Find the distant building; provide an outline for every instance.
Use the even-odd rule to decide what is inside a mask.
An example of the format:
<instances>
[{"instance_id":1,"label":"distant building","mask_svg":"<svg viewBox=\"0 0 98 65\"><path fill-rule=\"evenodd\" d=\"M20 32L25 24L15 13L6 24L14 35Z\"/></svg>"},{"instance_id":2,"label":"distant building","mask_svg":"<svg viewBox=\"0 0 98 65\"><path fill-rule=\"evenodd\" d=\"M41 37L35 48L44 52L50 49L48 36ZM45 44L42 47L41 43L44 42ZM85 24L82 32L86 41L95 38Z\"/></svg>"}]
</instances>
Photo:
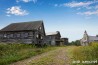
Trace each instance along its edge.
<instances>
[{"instance_id":1,"label":"distant building","mask_svg":"<svg viewBox=\"0 0 98 65\"><path fill-rule=\"evenodd\" d=\"M68 45L68 38L61 38L61 44L64 45Z\"/></svg>"},{"instance_id":2,"label":"distant building","mask_svg":"<svg viewBox=\"0 0 98 65\"><path fill-rule=\"evenodd\" d=\"M97 41L98 43L98 36L97 35L95 36L89 36L85 30L83 37L80 41L82 46L86 46L89 45L90 41L91 42Z\"/></svg>"},{"instance_id":3,"label":"distant building","mask_svg":"<svg viewBox=\"0 0 98 65\"><path fill-rule=\"evenodd\" d=\"M50 45L60 45L61 39L60 41L61 35L59 31L57 31L55 32L46 33L46 43Z\"/></svg>"},{"instance_id":4,"label":"distant building","mask_svg":"<svg viewBox=\"0 0 98 65\"><path fill-rule=\"evenodd\" d=\"M44 25L43 21L31 21L29 22L25 22L17 23L13 23L7 26L2 29L1 28L0 35L0 41L3 42L14 43L12 42L16 43L14 42L18 43L16 42L23 43L27 43L32 44L30 43L40 44L44 44L45 32Z\"/></svg>"}]
</instances>

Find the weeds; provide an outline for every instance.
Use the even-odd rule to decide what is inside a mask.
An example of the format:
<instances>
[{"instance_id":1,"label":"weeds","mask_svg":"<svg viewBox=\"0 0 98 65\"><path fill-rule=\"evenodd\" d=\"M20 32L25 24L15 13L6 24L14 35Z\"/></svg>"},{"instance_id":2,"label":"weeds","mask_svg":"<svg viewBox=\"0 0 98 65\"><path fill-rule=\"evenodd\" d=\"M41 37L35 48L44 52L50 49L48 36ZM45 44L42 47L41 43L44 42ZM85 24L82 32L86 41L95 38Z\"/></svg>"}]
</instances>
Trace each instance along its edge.
<instances>
[{"instance_id":1,"label":"weeds","mask_svg":"<svg viewBox=\"0 0 98 65\"><path fill-rule=\"evenodd\" d=\"M89 64L90 65L94 65L98 64L98 63L97 61L97 63L92 62L97 60L98 61L98 47L98 43L94 42L91 44L89 45L91 46L79 46L74 48L73 51L73 57L74 59L72 60L76 61L79 60L81 62L79 63L72 64L75 65L85 65ZM87 61L89 63L82 63L86 61Z\"/></svg>"},{"instance_id":2,"label":"weeds","mask_svg":"<svg viewBox=\"0 0 98 65\"><path fill-rule=\"evenodd\" d=\"M55 48L51 47L43 47L39 48L31 44L5 44L1 43L3 44L0 43L0 65L7 65L13 62L15 62L26 58L40 54L46 52L50 50L53 50Z\"/></svg>"}]
</instances>

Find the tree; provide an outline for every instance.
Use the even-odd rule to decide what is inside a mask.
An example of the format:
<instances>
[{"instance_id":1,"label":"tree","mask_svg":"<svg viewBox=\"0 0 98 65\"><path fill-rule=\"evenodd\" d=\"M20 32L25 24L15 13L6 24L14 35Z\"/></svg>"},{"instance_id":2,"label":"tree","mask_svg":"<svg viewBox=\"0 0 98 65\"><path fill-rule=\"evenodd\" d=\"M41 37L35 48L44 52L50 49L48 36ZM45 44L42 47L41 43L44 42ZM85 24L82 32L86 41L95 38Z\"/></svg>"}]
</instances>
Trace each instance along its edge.
<instances>
[{"instance_id":1,"label":"tree","mask_svg":"<svg viewBox=\"0 0 98 65\"><path fill-rule=\"evenodd\" d=\"M75 40L77 41L73 41L69 44L73 45L80 46L80 40Z\"/></svg>"}]
</instances>

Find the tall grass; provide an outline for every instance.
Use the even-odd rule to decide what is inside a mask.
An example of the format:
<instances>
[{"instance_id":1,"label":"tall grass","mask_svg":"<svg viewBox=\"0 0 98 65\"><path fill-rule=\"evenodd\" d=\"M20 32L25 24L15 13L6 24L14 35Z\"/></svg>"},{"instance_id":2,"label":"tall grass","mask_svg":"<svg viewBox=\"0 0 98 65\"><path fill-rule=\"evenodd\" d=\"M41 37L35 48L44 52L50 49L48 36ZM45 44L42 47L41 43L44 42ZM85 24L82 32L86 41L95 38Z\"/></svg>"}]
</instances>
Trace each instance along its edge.
<instances>
[{"instance_id":1,"label":"tall grass","mask_svg":"<svg viewBox=\"0 0 98 65\"><path fill-rule=\"evenodd\" d=\"M94 42L89 45L91 46L79 46L74 48L73 51L73 61L80 61L79 63L75 62L77 63L73 63L73 65L88 65L86 64L91 65L98 65L98 46L98 42ZM97 62L93 62L96 61L97 61Z\"/></svg>"},{"instance_id":2,"label":"tall grass","mask_svg":"<svg viewBox=\"0 0 98 65\"><path fill-rule=\"evenodd\" d=\"M50 50L53 50L55 48L51 47L43 47L39 48L31 44L0 44L0 65L7 65L13 62L21 60L32 56L40 54L46 52Z\"/></svg>"}]
</instances>

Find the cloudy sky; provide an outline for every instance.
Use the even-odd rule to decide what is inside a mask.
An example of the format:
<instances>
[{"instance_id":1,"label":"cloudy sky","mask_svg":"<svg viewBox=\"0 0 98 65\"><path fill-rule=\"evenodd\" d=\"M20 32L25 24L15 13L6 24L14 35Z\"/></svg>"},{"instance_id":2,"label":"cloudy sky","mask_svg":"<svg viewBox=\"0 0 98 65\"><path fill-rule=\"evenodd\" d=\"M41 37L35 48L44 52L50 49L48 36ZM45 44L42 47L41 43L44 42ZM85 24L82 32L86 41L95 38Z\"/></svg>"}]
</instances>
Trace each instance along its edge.
<instances>
[{"instance_id":1,"label":"cloudy sky","mask_svg":"<svg viewBox=\"0 0 98 65\"><path fill-rule=\"evenodd\" d=\"M98 34L98 0L0 0L0 29L11 23L22 22L32 21L39 20L43 20L44 22L46 34L47 32L51 32L60 31L62 36L63 37L68 37L69 39L69 41L73 41L79 39L81 39L85 30L87 30L88 34L90 35L94 35Z\"/></svg>"}]
</instances>

